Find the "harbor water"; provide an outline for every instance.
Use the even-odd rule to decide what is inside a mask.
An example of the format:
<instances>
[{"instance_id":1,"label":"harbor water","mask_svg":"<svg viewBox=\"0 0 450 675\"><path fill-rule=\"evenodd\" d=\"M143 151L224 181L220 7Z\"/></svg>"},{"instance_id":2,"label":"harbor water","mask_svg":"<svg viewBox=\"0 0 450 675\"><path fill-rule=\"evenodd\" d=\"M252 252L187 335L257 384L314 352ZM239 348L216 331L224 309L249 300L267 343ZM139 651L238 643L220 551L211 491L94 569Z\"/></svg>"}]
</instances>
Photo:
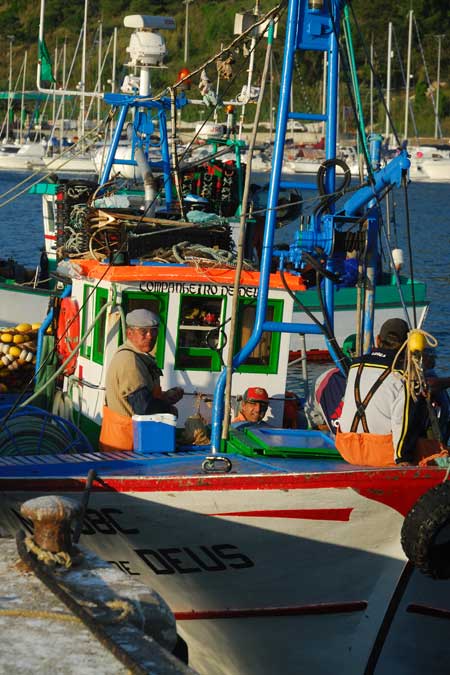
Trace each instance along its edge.
<instances>
[{"instance_id":1,"label":"harbor water","mask_svg":"<svg viewBox=\"0 0 450 675\"><path fill-rule=\"evenodd\" d=\"M450 373L450 337L448 329L448 318L450 314L450 272L449 267L450 215L448 207L450 200L450 183L417 182L410 184L408 191L411 239L411 246L413 254L413 273L415 278L426 282L428 295L431 305L424 328L438 339L437 368L439 374L446 375ZM10 202L11 194L7 193L26 178L26 173L0 173L0 259L12 258L28 267L32 267L38 264L43 241L41 213L41 196L25 194ZM398 235L394 247L398 244L404 250L405 258L404 272L410 274L408 244L405 225L405 200L403 190L395 190L393 203L396 223L390 225L392 236ZM292 225L279 232L286 239L292 229Z\"/></svg>"}]
</instances>

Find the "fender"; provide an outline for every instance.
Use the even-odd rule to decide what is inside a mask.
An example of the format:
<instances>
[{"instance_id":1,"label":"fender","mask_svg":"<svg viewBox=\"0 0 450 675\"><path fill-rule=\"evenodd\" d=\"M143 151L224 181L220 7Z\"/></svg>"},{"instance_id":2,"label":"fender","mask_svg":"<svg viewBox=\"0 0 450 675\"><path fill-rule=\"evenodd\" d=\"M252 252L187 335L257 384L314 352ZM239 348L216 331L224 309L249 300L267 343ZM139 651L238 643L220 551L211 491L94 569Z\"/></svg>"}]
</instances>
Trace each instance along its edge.
<instances>
[{"instance_id":1,"label":"fender","mask_svg":"<svg viewBox=\"0 0 450 675\"><path fill-rule=\"evenodd\" d=\"M80 337L80 314L77 300L67 297L61 299L60 303L56 334L57 341L56 347L59 358L64 363L73 350L78 346ZM77 354L75 354L66 365L64 371L64 375L71 375L75 371L77 360Z\"/></svg>"}]
</instances>

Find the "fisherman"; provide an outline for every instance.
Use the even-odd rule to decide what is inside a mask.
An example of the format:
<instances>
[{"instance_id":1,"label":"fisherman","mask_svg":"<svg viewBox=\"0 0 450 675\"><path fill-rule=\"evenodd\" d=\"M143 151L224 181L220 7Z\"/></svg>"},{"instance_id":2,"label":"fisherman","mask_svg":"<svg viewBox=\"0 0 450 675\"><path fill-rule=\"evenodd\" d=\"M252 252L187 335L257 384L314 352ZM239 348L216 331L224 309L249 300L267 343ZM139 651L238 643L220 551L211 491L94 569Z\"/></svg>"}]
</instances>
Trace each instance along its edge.
<instances>
[{"instance_id":1,"label":"fisherman","mask_svg":"<svg viewBox=\"0 0 450 675\"><path fill-rule=\"evenodd\" d=\"M375 466L384 466L398 464L414 464L416 443L425 430L427 418L426 403L422 396L415 403L408 392L403 376L403 361L394 363L395 356L407 339L409 327L404 320L397 318L387 320L382 326L376 340L376 347L368 354L354 360L350 368L343 404L336 437L336 447L345 459L352 464Z\"/></svg>"},{"instance_id":2,"label":"fisherman","mask_svg":"<svg viewBox=\"0 0 450 675\"><path fill-rule=\"evenodd\" d=\"M255 425L267 425L263 420L267 412L269 403L269 397L267 391L261 387L250 387L243 393L238 415L230 422L234 426L242 426L250 424Z\"/></svg>"},{"instance_id":3,"label":"fisherman","mask_svg":"<svg viewBox=\"0 0 450 675\"><path fill-rule=\"evenodd\" d=\"M103 450L133 450L132 414L146 415L160 413L178 414L175 405L184 395L184 390L177 386L162 393L160 382L161 371L151 353L157 342L160 319L157 314L146 309L136 309L126 314L126 341L119 348L113 357L106 376L106 390L105 395L106 403L103 410L103 419L99 446Z\"/></svg>"},{"instance_id":4,"label":"fisherman","mask_svg":"<svg viewBox=\"0 0 450 675\"><path fill-rule=\"evenodd\" d=\"M305 406L305 412L310 428L336 433L336 426L342 411L343 401L347 379L337 366L328 369L317 378L314 387L314 391L310 396ZM356 334L352 334L345 339L342 346L342 351L349 365L356 354Z\"/></svg>"}]
</instances>

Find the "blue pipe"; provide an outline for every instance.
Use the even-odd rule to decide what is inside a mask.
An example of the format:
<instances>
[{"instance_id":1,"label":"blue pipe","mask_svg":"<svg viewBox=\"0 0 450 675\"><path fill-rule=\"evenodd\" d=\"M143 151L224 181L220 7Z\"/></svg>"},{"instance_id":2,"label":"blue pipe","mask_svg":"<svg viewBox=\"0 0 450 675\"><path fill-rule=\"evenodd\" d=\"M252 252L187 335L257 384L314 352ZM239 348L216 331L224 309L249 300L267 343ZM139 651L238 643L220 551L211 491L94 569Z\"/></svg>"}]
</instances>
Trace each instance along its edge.
<instances>
[{"instance_id":1,"label":"blue pipe","mask_svg":"<svg viewBox=\"0 0 450 675\"><path fill-rule=\"evenodd\" d=\"M172 185L171 178L170 155L168 147L167 122L165 110L162 108L158 111L161 151L164 180L165 200L166 206L169 210L172 200Z\"/></svg>"},{"instance_id":2,"label":"blue pipe","mask_svg":"<svg viewBox=\"0 0 450 675\"><path fill-rule=\"evenodd\" d=\"M352 197L344 204L343 213L348 216L359 215L361 209L365 206L377 195L381 194L383 189L394 184L400 187L402 182L403 173L409 169L410 163L406 150L401 150L398 156L394 158L382 169L374 174L374 185L364 187L354 193Z\"/></svg>"},{"instance_id":3,"label":"blue pipe","mask_svg":"<svg viewBox=\"0 0 450 675\"><path fill-rule=\"evenodd\" d=\"M129 108L129 102L121 107L117 123L107 157L101 178L100 179L100 184L103 185L108 182L115 156Z\"/></svg>"},{"instance_id":4,"label":"blue pipe","mask_svg":"<svg viewBox=\"0 0 450 675\"><path fill-rule=\"evenodd\" d=\"M243 348L233 359L233 369L242 364L258 344L261 338L267 310L267 304L274 235L276 220L276 207L278 203L279 187L282 170L285 137L289 111L290 91L293 72L293 59L289 56L294 53L296 46L296 37L298 21L298 0L293 0L289 3L286 27L285 44L277 118L272 165L272 172L269 186L266 217L262 249L260 272L260 283L256 308L255 323L249 340ZM220 375L215 389L211 428L211 448L213 453L219 452L221 439L222 423L224 412L224 394L226 382L226 367Z\"/></svg>"}]
</instances>

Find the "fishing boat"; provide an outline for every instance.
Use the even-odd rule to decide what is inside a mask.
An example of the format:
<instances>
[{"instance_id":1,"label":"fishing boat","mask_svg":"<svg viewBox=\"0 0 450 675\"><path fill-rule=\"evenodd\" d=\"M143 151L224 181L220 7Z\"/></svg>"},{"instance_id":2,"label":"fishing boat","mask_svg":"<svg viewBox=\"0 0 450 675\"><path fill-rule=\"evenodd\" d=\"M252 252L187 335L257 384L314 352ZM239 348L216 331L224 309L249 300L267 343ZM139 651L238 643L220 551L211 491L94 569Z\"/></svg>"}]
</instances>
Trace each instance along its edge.
<instances>
[{"instance_id":1,"label":"fishing boat","mask_svg":"<svg viewBox=\"0 0 450 675\"><path fill-rule=\"evenodd\" d=\"M378 168L381 139L370 139L371 180L350 191L335 182L337 96L341 2L290 0L288 7L281 91L259 267L240 265L233 255L233 230L225 208L231 207L232 222L246 225L245 197L238 218L227 199L219 219L200 210L201 200L172 199L172 166L163 143L158 168L147 161L147 178L156 167L166 188L160 210L150 210L156 201L153 182L147 181L143 211L134 203L124 209L118 197L106 194L122 129L118 124L99 185L65 183L58 193L59 214L54 233L57 248L83 247L90 255L69 257L57 273L64 288L38 332L35 378L38 390L20 403L31 404L37 396L59 414L32 426L33 448L22 412L10 404L3 418L0 439L0 526L12 530L25 521L17 506L32 495L61 494L87 501L81 542L161 593L170 605L189 650L191 667L204 674L304 673L327 674L339 668L349 674L447 672L449 652L445 620L450 610L449 568L444 528L449 519L448 468L437 465L374 468L350 465L338 454L331 434L285 425L288 358L291 335L325 333L329 351L339 360L332 334L337 262L356 246L365 252L366 287L361 337L365 350L372 342L379 213L376 203L393 185L404 185L410 161L403 150L384 168ZM186 393L178 405L177 429L162 419L135 420L135 450L101 452L97 450L104 400L105 374L124 333L124 314L139 307L158 312L162 320L154 358L163 371L162 388L182 386ZM319 116L326 128L324 188L317 210L307 218L301 216L291 246L277 247L274 243L286 130L289 120L318 120L318 114L291 111L288 101L297 50L328 53L327 110ZM183 96L149 97L147 64L140 62L141 93L105 95L124 125L129 110L135 110L133 142L140 163L156 118L164 139L168 112L184 102ZM268 427L229 428L230 413L248 386L263 386L271 396ZM296 312L298 299L309 292L303 274L307 263L323 278L324 325L306 321ZM80 433L77 439L49 452L46 434L62 415L72 416ZM95 195L80 219L67 222L67 195L79 206L86 191ZM205 445L194 445L185 432L200 419L210 436ZM134 16L127 25L146 32L151 20ZM270 48L277 9L265 15ZM227 167L236 190L242 190L238 165ZM239 253L245 237L237 235ZM56 350L60 362L49 363Z\"/></svg>"}]
</instances>

